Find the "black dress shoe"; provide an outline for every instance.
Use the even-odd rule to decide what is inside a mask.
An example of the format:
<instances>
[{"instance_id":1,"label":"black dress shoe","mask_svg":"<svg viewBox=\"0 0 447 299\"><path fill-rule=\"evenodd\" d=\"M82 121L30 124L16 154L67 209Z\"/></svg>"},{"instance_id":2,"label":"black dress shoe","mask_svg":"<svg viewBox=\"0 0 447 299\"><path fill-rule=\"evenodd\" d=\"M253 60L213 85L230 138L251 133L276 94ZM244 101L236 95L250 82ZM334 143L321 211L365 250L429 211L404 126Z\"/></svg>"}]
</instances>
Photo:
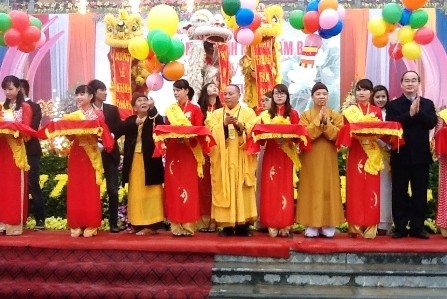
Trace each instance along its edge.
<instances>
[{"instance_id":1,"label":"black dress shoe","mask_svg":"<svg viewBox=\"0 0 447 299\"><path fill-rule=\"evenodd\" d=\"M222 237L233 236L234 234L234 228L232 227L224 227L223 229L218 232L218 236Z\"/></svg>"},{"instance_id":2,"label":"black dress shoe","mask_svg":"<svg viewBox=\"0 0 447 299\"><path fill-rule=\"evenodd\" d=\"M412 237L422 239L429 239L430 237L428 233L424 230L419 230L417 231L410 231L409 235Z\"/></svg>"},{"instance_id":3,"label":"black dress shoe","mask_svg":"<svg viewBox=\"0 0 447 299\"><path fill-rule=\"evenodd\" d=\"M121 231L119 227L116 225L110 225L110 232L113 233L119 233Z\"/></svg>"},{"instance_id":4,"label":"black dress shoe","mask_svg":"<svg viewBox=\"0 0 447 299\"><path fill-rule=\"evenodd\" d=\"M392 238L395 239L403 238L408 236L408 231L404 230L395 230L392 235Z\"/></svg>"},{"instance_id":5,"label":"black dress shoe","mask_svg":"<svg viewBox=\"0 0 447 299\"><path fill-rule=\"evenodd\" d=\"M249 224L245 224L243 225L237 225L235 229L235 235L238 236L245 236L249 237L253 236L253 233L250 231Z\"/></svg>"}]
</instances>

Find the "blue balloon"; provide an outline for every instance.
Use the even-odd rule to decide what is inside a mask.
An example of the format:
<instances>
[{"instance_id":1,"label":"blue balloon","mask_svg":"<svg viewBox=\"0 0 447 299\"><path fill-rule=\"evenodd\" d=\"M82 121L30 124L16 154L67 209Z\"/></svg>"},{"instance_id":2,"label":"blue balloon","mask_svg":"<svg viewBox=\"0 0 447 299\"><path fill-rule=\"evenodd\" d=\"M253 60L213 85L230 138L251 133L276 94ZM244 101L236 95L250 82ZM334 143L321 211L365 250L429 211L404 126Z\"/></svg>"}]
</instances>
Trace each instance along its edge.
<instances>
[{"instance_id":1,"label":"blue balloon","mask_svg":"<svg viewBox=\"0 0 447 299\"><path fill-rule=\"evenodd\" d=\"M236 22L240 27L244 27L248 26L253 22L254 18L254 13L251 9L245 8L240 8L236 13Z\"/></svg>"},{"instance_id":2,"label":"blue balloon","mask_svg":"<svg viewBox=\"0 0 447 299\"><path fill-rule=\"evenodd\" d=\"M343 28L343 23L340 19L335 26L331 28L327 29L319 29L318 32L321 38L327 39L335 36L341 33L341 32Z\"/></svg>"},{"instance_id":3,"label":"blue balloon","mask_svg":"<svg viewBox=\"0 0 447 299\"><path fill-rule=\"evenodd\" d=\"M402 11L402 15L400 20L399 23L403 26L409 25L410 23L410 18L412 14L412 11L407 9L408 8L404 8Z\"/></svg>"},{"instance_id":4,"label":"blue balloon","mask_svg":"<svg viewBox=\"0 0 447 299\"><path fill-rule=\"evenodd\" d=\"M306 12L309 11L318 11L319 2L321 1L317 0L319 1L316 0L311 1L309 4L308 4L306 8Z\"/></svg>"}]
</instances>

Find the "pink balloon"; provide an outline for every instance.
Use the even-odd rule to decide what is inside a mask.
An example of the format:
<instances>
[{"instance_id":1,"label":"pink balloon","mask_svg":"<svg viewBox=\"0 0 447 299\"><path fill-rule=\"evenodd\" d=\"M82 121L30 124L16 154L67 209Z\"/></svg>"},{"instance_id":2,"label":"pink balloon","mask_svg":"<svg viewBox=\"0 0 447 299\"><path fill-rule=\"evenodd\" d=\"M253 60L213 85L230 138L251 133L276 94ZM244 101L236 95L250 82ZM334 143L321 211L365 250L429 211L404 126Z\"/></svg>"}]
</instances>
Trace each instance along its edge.
<instances>
[{"instance_id":1,"label":"pink balloon","mask_svg":"<svg viewBox=\"0 0 447 299\"><path fill-rule=\"evenodd\" d=\"M311 34L307 36L304 43L305 46L310 46L320 48L322 44L322 38L317 34Z\"/></svg>"},{"instance_id":2,"label":"pink balloon","mask_svg":"<svg viewBox=\"0 0 447 299\"><path fill-rule=\"evenodd\" d=\"M146 80L146 84L149 89L149 90L156 91L161 89L164 83L163 78L160 74L156 73L157 74L152 74L148 76Z\"/></svg>"},{"instance_id":3,"label":"pink balloon","mask_svg":"<svg viewBox=\"0 0 447 299\"><path fill-rule=\"evenodd\" d=\"M418 29L415 34L414 37L414 41L417 43L421 45L425 45L431 43L433 40L435 35L432 29L425 27L421 27L423 28Z\"/></svg>"},{"instance_id":4,"label":"pink balloon","mask_svg":"<svg viewBox=\"0 0 447 299\"><path fill-rule=\"evenodd\" d=\"M339 16L337 11L333 9L326 9L322 11L319 17L319 23L321 28L324 29L330 29L334 27L338 22L339 20Z\"/></svg>"},{"instance_id":5,"label":"pink balloon","mask_svg":"<svg viewBox=\"0 0 447 299\"><path fill-rule=\"evenodd\" d=\"M235 37L237 42L243 45L250 45L254 38L254 34L252 30L248 28L240 28L242 29L238 30L236 37Z\"/></svg>"},{"instance_id":6,"label":"pink balloon","mask_svg":"<svg viewBox=\"0 0 447 299\"><path fill-rule=\"evenodd\" d=\"M340 4L339 3L337 10L337 14L338 12L339 18L340 20L344 20L346 12L345 8Z\"/></svg>"},{"instance_id":7,"label":"pink balloon","mask_svg":"<svg viewBox=\"0 0 447 299\"><path fill-rule=\"evenodd\" d=\"M241 8L247 8L252 10L255 11L256 5L256 0L243 0L239 1L241 2Z\"/></svg>"},{"instance_id":8,"label":"pink balloon","mask_svg":"<svg viewBox=\"0 0 447 299\"><path fill-rule=\"evenodd\" d=\"M37 41L36 46L38 48L45 44L46 40L46 36L45 35L43 32L41 32L40 39Z\"/></svg>"}]
</instances>

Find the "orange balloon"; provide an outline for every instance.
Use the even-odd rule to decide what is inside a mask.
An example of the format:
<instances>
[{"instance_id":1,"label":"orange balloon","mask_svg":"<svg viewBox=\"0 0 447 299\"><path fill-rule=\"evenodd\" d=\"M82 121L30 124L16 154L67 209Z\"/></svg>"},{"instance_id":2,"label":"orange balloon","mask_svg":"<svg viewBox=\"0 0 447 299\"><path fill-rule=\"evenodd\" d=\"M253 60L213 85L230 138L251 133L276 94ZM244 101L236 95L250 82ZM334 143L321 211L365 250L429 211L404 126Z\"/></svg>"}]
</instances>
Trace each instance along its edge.
<instances>
[{"instance_id":1,"label":"orange balloon","mask_svg":"<svg viewBox=\"0 0 447 299\"><path fill-rule=\"evenodd\" d=\"M185 69L183 64L177 61L172 61L165 65L162 72L164 77L168 80L173 81L181 79L185 72Z\"/></svg>"},{"instance_id":2,"label":"orange balloon","mask_svg":"<svg viewBox=\"0 0 447 299\"><path fill-rule=\"evenodd\" d=\"M415 10L420 8L424 6L425 6L428 1L429 0L402 0L402 2L405 7L410 10Z\"/></svg>"},{"instance_id":3,"label":"orange balloon","mask_svg":"<svg viewBox=\"0 0 447 299\"><path fill-rule=\"evenodd\" d=\"M389 39L388 34L384 34L379 36L374 36L372 37L372 41L373 45L379 48L385 47L388 43Z\"/></svg>"},{"instance_id":4,"label":"orange balloon","mask_svg":"<svg viewBox=\"0 0 447 299\"><path fill-rule=\"evenodd\" d=\"M386 23L386 32L390 33L394 31L397 27L397 25L395 24Z\"/></svg>"},{"instance_id":5,"label":"orange balloon","mask_svg":"<svg viewBox=\"0 0 447 299\"><path fill-rule=\"evenodd\" d=\"M151 73L157 73L161 71L163 67L163 64L159 62L156 56L154 55L149 55L149 56L146 61L147 70Z\"/></svg>"},{"instance_id":6,"label":"orange balloon","mask_svg":"<svg viewBox=\"0 0 447 299\"><path fill-rule=\"evenodd\" d=\"M321 0L318 6L318 12L320 13L324 10L330 8L336 10L337 10L338 6L338 1L336 0Z\"/></svg>"},{"instance_id":7,"label":"orange balloon","mask_svg":"<svg viewBox=\"0 0 447 299\"><path fill-rule=\"evenodd\" d=\"M262 42L262 33L260 28L259 28L254 31L254 38L250 45L252 45L253 46L258 44Z\"/></svg>"}]
</instances>

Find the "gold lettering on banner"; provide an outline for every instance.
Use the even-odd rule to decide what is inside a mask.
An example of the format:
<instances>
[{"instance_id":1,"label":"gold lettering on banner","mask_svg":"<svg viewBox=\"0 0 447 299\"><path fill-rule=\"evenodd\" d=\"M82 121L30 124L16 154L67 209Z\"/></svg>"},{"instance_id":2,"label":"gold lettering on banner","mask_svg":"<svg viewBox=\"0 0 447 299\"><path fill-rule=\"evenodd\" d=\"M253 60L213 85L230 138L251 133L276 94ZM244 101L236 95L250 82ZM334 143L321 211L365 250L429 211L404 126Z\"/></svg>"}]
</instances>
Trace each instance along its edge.
<instances>
[{"instance_id":1,"label":"gold lettering on banner","mask_svg":"<svg viewBox=\"0 0 447 299\"><path fill-rule=\"evenodd\" d=\"M276 175L276 170L274 166L272 166L269 173L270 179L271 180L273 181L273 176Z\"/></svg>"},{"instance_id":2,"label":"gold lettering on banner","mask_svg":"<svg viewBox=\"0 0 447 299\"><path fill-rule=\"evenodd\" d=\"M287 200L285 196L283 194L282 197L282 210L285 210L287 205Z\"/></svg>"},{"instance_id":3,"label":"gold lettering on banner","mask_svg":"<svg viewBox=\"0 0 447 299\"><path fill-rule=\"evenodd\" d=\"M122 52L115 52L113 57L114 57L115 62L116 61L127 61L131 60L131 56L130 53Z\"/></svg>"},{"instance_id":4,"label":"gold lettering on banner","mask_svg":"<svg viewBox=\"0 0 447 299\"><path fill-rule=\"evenodd\" d=\"M188 200L188 194L186 190L187 189L182 189L182 194L180 196L183 200L183 204L185 204Z\"/></svg>"},{"instance_id":5,"label":"gold lettering on banner","mask_svg":"<svg viewBox=\"0 0 447 299\"><path fill-rule=\"evenodd\" d=\"M117 92L121 92L130 93L131 91L131 86L129 84L125 83L117 83L116 86L116 90Z\"/></svg>"},{"instance_id":6,"label":"gold lettering on banner","mask_svg":"<svg viewBox=\"0 0 447 299\"><path fill-rule=\"evenodd\" d=\"M364 164L363 166L361 159L358 163L357 168L359 173L362 173L363 172Z\"/></svg>"}]
</instances>

